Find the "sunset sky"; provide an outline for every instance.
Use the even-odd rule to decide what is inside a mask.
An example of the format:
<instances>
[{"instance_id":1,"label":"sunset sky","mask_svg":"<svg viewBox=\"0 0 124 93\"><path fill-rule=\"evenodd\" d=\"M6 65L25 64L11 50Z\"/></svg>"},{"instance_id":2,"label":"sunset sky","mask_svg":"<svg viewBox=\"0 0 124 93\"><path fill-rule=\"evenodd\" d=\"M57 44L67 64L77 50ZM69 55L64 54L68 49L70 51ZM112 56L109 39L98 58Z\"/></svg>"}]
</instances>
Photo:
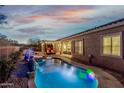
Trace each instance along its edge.
<instances>
[{"instance_id":1,"label":"sunset sky","mask_svg":"<svg viewBox=\"0 0 124 93\"><path fill-rule=\"evenodd\" d=\"M8 18L7 17L8 24L6 24L0 25L0 33L8 36L8 38L14 39L19 41L21 43L26 43L29 38L38 38L42 40L54 40L71 35L97 26L116 20L121 19L119 18L124 18L124 6L83 6L85 5L79 6L58 6L51 6L41 5L33 6L29 5L25 6L16 6L10 5L12 6L5 6L1 8L0 9L0 14L5 14Z\"/></svg>"}]
</instances>

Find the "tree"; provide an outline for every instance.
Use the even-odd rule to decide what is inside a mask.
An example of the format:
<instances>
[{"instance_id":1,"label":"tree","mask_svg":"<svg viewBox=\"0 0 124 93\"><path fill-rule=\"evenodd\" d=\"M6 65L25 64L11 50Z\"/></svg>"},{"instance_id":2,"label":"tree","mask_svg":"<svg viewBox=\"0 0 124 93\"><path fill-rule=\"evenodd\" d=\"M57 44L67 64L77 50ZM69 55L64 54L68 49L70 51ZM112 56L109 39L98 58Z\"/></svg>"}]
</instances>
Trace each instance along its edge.
<instances>
[{"instance_id":1,"label":"tree","mask_svg":"<svg viewBox=\"0 0 124 93\"><path fill-rule=\"evenodd\" d=\"M2 41L12 45L18 45L18 41L10 39L7 38L7 36L0 33L0 39L1 43Z\"/></svg>"},{"instance_id":2,"label":"tree","mask_svg":"<svg viewBox=\"0 0 124 93\"><path fill-rule=\"evenodd\" d=\"M29 45L35 47L37 51L40 51L41 49L41 40L38 38L32 38L28 40Z\"/></svg>"},{"instance_id":3,"label":"tree","mask_svg":"<svg viewBox=\"0 0 124 93\"><path fill-rule=\"evenodd\" d=\"M0 44L3 45L8 45L9 43L6 35L0 34Z\"/></svg>"},{"instance_id":4,"label":"tree","mask_svg":"<svg viewBox=\"0 0 124 93\"><path fill-rule=\"evenodd\" d=\"M11 45L18 45L18 41L10 39L8 40Z\"/></svg>"},{"instance_id":5,"label":"tree","mask_svg":"<svg viewBox=\"0 0 124 93\"><path fill-rule=\"evenodd\" d=\"M41 41L41 40L37 38L38 39L34 38L32 38L28 40L28 43L31 45L36 45L40 43Z\"/></svg>"}]
</instances>

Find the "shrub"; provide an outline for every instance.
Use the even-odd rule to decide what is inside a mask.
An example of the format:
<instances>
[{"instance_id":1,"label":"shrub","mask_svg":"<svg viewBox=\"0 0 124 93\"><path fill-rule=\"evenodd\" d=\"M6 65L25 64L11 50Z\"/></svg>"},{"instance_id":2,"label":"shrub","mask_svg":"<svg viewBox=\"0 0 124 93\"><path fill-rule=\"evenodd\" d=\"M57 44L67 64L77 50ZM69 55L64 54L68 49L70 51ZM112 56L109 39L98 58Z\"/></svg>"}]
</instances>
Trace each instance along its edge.
<instances>
[{"instance_id":1,"label":"shrub","mask_svg":"<svg viewBox=\"0 0 124 93\"><path fill-rule=\"evenodd\" d=\"M14 63L15 63L16 60L18 60L21 54L21 53L22 52L18 51L13 53L9 56L9 60Z\"/></svg>"},{"instance_id":2,"label":"shrub","mask_svg":"<svg viewBox=\"0 0 124 93\"><path fill-rule=\"evenodd\" d=\"M5 82L10 76L12 70L14 69L15 65L10 62L10 61L5 60L1 60L0 63L0 82Z\"/></svg>"}]
</instances>

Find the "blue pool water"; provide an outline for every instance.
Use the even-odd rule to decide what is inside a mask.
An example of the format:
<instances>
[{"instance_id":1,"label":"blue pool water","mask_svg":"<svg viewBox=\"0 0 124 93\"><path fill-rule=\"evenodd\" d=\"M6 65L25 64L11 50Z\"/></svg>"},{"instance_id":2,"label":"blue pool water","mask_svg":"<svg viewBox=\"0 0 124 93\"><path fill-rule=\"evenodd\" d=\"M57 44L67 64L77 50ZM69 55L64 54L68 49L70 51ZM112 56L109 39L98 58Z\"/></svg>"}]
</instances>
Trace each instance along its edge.
<instances>
[{"instance_id":1,"label":"blue pool water","mask_svg":"<svg viewBox=\"0 0 124 93\"><path fill-rule=\"evenodd\" d=\"M62 61L63 60L57 59L50 59L44 60L46 59L40 59L38 62L37 66L36 64L36 70L35 81L36 87L41 88L94 88L98 87L98 82L94 75L94 73L89 69L78 68L78 67L72 65Z\"/></svg>"}]
</instances>

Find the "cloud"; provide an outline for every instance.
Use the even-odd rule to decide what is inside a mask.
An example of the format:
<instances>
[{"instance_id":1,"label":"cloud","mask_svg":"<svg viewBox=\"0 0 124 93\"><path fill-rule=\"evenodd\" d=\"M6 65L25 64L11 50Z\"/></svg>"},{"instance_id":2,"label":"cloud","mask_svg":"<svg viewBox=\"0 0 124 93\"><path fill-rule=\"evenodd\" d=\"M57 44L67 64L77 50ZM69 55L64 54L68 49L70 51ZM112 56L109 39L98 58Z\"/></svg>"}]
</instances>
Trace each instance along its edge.
<instances>
[{"instance_id":1,"label":"cloud","mask_svg":"<svg viewBox=\"0 0 124 93\"><path fill-rule=\"evenodd\" d=\"M82 18L70 17L66 17L62 16L64 17L58 17L55 19L65 23L81 23L88 22L94 19L90 18Z\"/></svg>"},{"instance_id":2,"label":"cloud","mask_svg":"<svg viewBox=\"0 0 124 93\"><path fill-rule=\"evenodd\" d=\"M70 9L64 10L66 9L58 11L57 11L53 13L48 13L45 15L43 16L47 17L51 18L51 19L59 21L65 23L79 23L86 22L92 20L91 18L83 17L81 16L87 15L93 12L95 12L91 9L84 9L80 8L82 9L78 8L80 9Z\"/></svg>"},{"instance_id":3,"label":"cloud","mask_svg":"<svg viewBox=\"0 0 124 93\"><path fill-rule=\"evenodd\" d=\"M11 37L9 38L16 38L21 41L23 42L25 40L32 37L36 37L38 36L43 39L45 38L46 39L59 38L73 34L80 32L83 30L84 31L90 28L107 23L116 19L122 18L124 16L123 9L124 11L124 6L98 6L72 5L66 6L68 5L57 5L52 6L50 5L48 6L44 5L40 5L32 6L34 5L24 6L20 6L16 5L18 6L6 6L0 9L0 12L6 15L7 16L8 24L4 27L0 27L0 32L2 32L9 36Z\"/></svg>"},{"instance_id":4,"label":"cloud","mask_svg":"<svg viewBox=\"0 0 124 93\"><path fill-rule=\"evenodd\" d=\"M12 16L10 21L14 21L16 27L16 24L18 27L18 25L31 23L37 20L34 20L27 16L23 17L25 16L17 16L15 17L14 15L13 18Z\"/></svg>"},{"instance_id":5,"label":"cloud","mask_svg":"<svg viewBox=\"0 0 124 93\"><path fill-rule=\"evenodd\" d=\"M45 17L41 15L34 15L32 16L28 16L27 19L30 20L35 20L33 21L38 20L39 20Z\"/></svg>"},{"instance_id":6,"label":"cloud","mask_svg":"<svg viewBox=\"0 0 124 93\"><path fill-rule=\"evenodd\" d=\"M51 32L45 31L50 29L52 28L43 28L39 27L41 28L35 27L30 28L18 29L18 31L24 34L35 35L37 35L42 34L40 35L47 34L53 34Z\"/></svg>"},{"instance_id":7,"label":"cloud","mask_svg":"<svg viewBox=\"0 0 124 93\"><path fill-rule=\"evenodd\" d=\"M59 21L65 23L80 23L85 22L90 20L86 18L82 18L82 15L85 15L89 13L93 12L96 7L97 6L63 6L59 5L61 6L13 6L13 7L16 10L12 10L12 7L10 7L9 7L14 14L11 13L12 22L14 20L16 25L27 24L29 24L37 21L41 21L45 19L51 19ZM19 13L16 12L19 11ZM9 10L8 12L10 13ZM22 10L23 8L23 12Z\"/></svg>"},{"instance_id":8,"label":"cloud","mask_svg":"<svg viewBox=\"0 0 124 93\"><path fill-rule=\"evenodd\" d=\"M12 36L19 39L24 39L30 37L30 35L24 34L15 34L13 35Z\"/></svg>"},{"instance_id":9,"label":"cloud","mask_svg":"<svg viewBox=\"0 0 124 93\"><path fill-rule=\"evenodd\" d=\"M28 16L20 18L17 19L16 22L21 23L30 23L35 21L40 20L44 18L44 16L40 15L35 15L31 16Z\"/></svg>"}]
</instances>

